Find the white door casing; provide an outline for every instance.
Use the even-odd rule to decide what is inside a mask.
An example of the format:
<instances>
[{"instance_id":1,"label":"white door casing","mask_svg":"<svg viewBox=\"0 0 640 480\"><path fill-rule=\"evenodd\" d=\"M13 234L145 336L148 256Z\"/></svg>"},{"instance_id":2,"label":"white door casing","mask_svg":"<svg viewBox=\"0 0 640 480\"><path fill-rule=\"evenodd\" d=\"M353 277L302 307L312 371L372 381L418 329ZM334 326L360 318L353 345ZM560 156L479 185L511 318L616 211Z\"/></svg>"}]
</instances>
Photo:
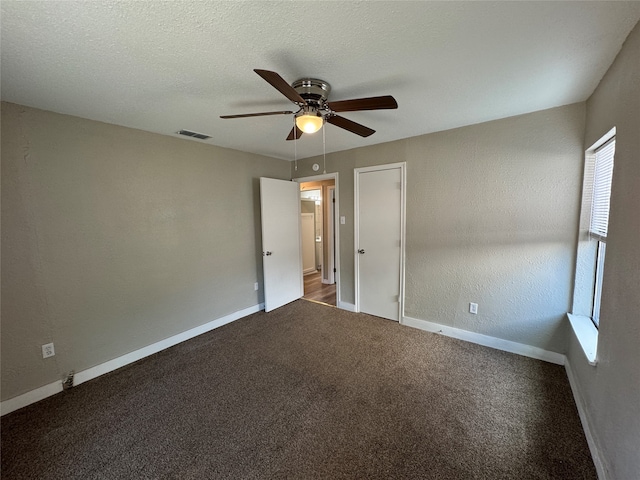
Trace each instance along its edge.
<instances>
[{"instance_id":1,"label":"white door casing","mask_svg":"<svg viewBox=\"0 0 640 480\"><path fill-rule=\"evenodd\" d=\"M355 169L355 276L356 310L399 322L403 315L405 239L405 163L392 164Z\"/></svg>"},{"instance_id":2,"label":"white door casing","mask_svg":"<svg viewBox=\"0 0 640 480\"><path fill-rule=\"evenodd\" d=\"M265 311L268 312L297 299L303 297L302 257L300 219L301 218L299 184L295 182L266 178L262 177L260 181L263 259Z\"/></svg>"}]
</instances>

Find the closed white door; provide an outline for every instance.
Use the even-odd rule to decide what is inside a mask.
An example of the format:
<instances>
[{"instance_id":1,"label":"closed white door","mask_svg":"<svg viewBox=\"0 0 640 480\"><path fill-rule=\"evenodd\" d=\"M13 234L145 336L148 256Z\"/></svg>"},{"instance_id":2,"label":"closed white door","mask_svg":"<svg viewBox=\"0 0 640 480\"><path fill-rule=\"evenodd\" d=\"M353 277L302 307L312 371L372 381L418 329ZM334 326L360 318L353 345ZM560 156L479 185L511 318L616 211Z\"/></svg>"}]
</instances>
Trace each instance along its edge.
<instances>
[{"instance_id":1,"label":"closed white door","mask_svg":"<svg viewBox=\"0 0 640 480\"><path fill-rule=\"evenodd\" d=\"M268 312L297 299L303 297L302 259L301 250L300 217L300 201L299 184L295 182L265 178L260 179L263 260L264 280L265 312Z\"/></svg>"},{"instance_id":2,"label":"closed white door","mask_svg":"<svg viewBox=\"0 0 640 480\"><path fill-rule=\"evenodd\" d=\"M356 170L355 180L356 204L356 306L359 311L396 321L400 321L403 282L404 190L404 164L397 164Z\"/></svg>"}]
</instances>

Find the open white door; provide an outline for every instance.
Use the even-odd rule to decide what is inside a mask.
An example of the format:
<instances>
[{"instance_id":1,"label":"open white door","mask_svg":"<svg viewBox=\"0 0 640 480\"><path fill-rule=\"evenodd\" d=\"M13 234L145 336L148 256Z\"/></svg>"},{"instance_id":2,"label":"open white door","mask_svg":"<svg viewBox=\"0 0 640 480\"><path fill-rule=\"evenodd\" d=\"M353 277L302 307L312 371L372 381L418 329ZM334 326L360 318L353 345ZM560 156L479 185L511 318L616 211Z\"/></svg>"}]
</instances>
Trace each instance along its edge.
<instances>
[{"instance_id":1,"label":"open white door","mask_svg":"<svg viewBox=\"0 0 640 480\"><path fill-rule=\"evenodd\" d=\"M302 257L301 252L300 211L300 199L299 184L295 182L266 178L260 178L263 260L265 307L265 311L268 312L297 299L303 297Z\"/></svg>"}]
</instances>

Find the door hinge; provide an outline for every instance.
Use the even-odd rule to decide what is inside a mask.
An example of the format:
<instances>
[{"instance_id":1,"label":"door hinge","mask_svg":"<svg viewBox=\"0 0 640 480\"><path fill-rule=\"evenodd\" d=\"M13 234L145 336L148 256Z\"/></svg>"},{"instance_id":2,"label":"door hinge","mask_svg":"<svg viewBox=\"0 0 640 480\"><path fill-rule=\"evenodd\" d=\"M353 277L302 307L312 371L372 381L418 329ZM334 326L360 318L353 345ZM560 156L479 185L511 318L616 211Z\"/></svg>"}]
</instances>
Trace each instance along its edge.
<instances>
[{"instance_id":1,"label":"door hinge","mask_svg":"<svg viewBox=\"0 0 640 480\"><path fill-rule=\"evenodd\" d=\"M334 267L333 272L336 273L337 271L336 267L335 269Z\"/></svg>"}]
</instances>

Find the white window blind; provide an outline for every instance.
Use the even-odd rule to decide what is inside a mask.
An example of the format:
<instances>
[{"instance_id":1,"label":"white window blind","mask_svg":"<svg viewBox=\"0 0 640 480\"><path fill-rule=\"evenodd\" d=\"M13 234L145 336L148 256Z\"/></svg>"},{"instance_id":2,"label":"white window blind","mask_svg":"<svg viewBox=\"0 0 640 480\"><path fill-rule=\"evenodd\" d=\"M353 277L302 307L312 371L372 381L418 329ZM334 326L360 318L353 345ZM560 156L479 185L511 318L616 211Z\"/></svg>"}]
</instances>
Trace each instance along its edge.
<instances>
[{"instance_id":1,"label":"white window blind","mask_svg":"<svg viewBox=\"0 0 640 480\"><path fill-rule=\"evenodd\" d=\"M594 151L595 161L593 177L593 192L590 224L589 231L592 236L606 242L608 228L611 188L615 147L615 137Z\"/></svg>"}]
</instances>

